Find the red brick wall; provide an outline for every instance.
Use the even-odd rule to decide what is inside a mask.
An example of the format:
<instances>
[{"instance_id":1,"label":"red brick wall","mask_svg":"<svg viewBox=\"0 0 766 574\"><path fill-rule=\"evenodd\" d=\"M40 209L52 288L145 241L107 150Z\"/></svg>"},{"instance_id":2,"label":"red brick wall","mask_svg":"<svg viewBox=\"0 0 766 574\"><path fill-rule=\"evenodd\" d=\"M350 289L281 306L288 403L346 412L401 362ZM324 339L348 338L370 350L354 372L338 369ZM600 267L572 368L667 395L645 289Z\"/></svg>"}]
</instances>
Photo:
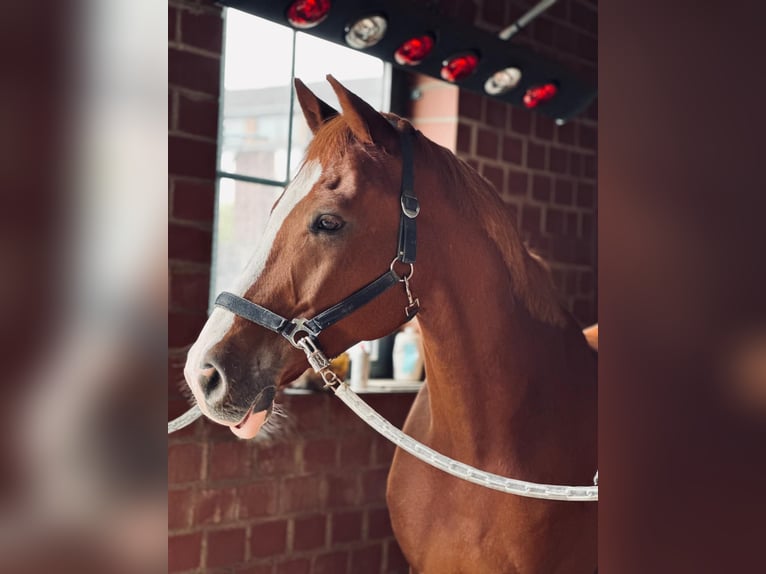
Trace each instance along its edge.
<instances>
[{"instance_id":1,"label":"red brick wall","mask_svg":"<svg viewBox=\"0 0 766 574\"><path fill-rule=\"evenodd\" d=\"M453 87L421 78L416 84L422 96L412 107L415 124L428 135L440 137L439 143L449 146L449 128L456 129L454 151L493 183L505 201L515 208L516 222L528 244L549 262L563 302L584 326L596 321L597 246L596 195L597 112L595 103L578 118L560 127L546 117L469 92L459 90L455 109ZM511 41L529 46L577 70L585 77L595 81L597 58L597 14L595 0L560 0ZM438 4L448 15L496 33L526 12L537 0L515 2L492 0L442 0Z\"/></svg>"}]
</instances>

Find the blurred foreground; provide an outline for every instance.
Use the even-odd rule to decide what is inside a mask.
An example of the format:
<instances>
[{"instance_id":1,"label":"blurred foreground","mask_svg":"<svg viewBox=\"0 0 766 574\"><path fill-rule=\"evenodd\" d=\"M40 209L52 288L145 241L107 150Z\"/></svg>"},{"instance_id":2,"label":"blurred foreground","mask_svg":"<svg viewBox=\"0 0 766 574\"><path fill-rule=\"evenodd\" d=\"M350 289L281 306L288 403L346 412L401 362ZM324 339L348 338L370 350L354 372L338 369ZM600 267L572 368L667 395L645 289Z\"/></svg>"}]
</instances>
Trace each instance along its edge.
<instances>
[{"instance_id":1,"label":"blurred foreground","mask_svg":"<svg viewBox=\"0 0 766 574\"><path fill-rule=\"evenodd\" d=\"M6 46L0 90L0 187L3 198L0 220L0 342L6 394L0 408L0 572L162 572L166 570L166 474L164 430L166 361L166 128L167 122L166 9L160 2L82 2L20 3L4 8L0 21Z\"/></svg>"}]
</instances>

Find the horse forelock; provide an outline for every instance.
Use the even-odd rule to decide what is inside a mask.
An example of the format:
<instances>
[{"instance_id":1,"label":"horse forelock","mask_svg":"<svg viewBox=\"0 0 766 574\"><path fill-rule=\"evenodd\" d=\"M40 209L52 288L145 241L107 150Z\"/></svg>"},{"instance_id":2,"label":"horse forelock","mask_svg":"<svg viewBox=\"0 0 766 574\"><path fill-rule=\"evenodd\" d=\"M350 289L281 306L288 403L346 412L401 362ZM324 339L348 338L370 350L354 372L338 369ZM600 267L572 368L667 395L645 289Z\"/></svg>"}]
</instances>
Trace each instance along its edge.
<instances>
[{"instance_id":1,"label":"horse forelock","mask_svg":"<svg viewBox=\"0 0 766 574\"><path fill-rule=\"evenodd\" d=\"M522 241L508 207L500 198L491 183L448 150L420 135L416 140L416 152L442 181L441 188L450 196L450 200L472 213L497 248L509 272L514 297L525 306L531 316L545 323L562 326L566 321L549 269L542 258L528 250Z\"/></svg>"}]
</instances>

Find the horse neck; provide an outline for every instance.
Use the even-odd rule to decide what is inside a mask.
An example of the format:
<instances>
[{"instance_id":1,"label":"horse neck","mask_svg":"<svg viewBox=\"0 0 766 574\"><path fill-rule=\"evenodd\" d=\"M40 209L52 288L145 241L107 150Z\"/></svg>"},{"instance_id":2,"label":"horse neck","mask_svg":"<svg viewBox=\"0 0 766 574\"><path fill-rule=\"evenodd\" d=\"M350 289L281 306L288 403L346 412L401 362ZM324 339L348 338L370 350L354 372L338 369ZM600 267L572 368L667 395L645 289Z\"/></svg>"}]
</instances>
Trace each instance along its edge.
<instances>
[{"instance_id":1,"label":"horse neck","mask_svg":"<svg viewBox=\"0 0 766 574\"><path fill-rule=\"evenodd\" d=\"M423 251L424 258L434 257L435 261L450 261L451 265L424 265L426 274L420 295L423 307L419 320L422 330L431 415L431 439L462 459L477 461L494 458L498 452L521 452L520 444L566 443L561 435L567 432L588 432L577 418L592 417L595 438L595 411L586 413L595 407L595 363L577 326L571 320L564 326L554 326L532 317L523 304L512 297L511 277L498 250L477 226L447 240L443 237L430 243ZM560 420L554 422L540 412L556 414ZM453 227L442 223L440 230ZM431 235L425 228L422 236ZM456 223L462 218L455 214Z\"/></svg>"}]
</instances>

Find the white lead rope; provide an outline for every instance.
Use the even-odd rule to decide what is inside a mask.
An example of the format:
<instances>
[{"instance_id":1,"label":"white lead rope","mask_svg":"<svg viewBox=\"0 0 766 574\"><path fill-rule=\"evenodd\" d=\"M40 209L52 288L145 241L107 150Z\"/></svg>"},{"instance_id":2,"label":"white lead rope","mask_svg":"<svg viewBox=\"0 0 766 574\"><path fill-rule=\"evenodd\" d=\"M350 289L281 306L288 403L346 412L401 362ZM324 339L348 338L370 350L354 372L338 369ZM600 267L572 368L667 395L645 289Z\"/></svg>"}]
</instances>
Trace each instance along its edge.
<instances>
[{"instance_id":1,"label":"white lead rope","mask_svg":"<svg viewBox=\"0 0 766 574\"><path fill-rule=\"evenodd\" d=\"M348 407L377 432L400 448L424 462L455 477L498 491L533 498L567 501L598 501L598 486L573 486L542 484L504 477L474 468L437 452L405 434L385 419L349 388L345 382L332 387L334 392ZM597 484L598 479L596 474L593 481Z\"/></svg>"},{"instance_id":2,"label":"white lead rope","mask_svg":"<svg viewBox=\"0 0 766 574\"><path fill-rule=\"evenodd\" d=\"M475 484L499 491L532 498L567 501L598 501L598 486L573 486L542 484L504 477L480 470L441 454L405 434L385 419L349 388L345 382L335 380L331 386L334 394L365 422L377 432L397 446L424 462L451 475ZM200 409L196 406L168 424L168 434L187 426L201 416ZM598 471L593 482L598 484Z\"/></svg>"}]
</instances>

